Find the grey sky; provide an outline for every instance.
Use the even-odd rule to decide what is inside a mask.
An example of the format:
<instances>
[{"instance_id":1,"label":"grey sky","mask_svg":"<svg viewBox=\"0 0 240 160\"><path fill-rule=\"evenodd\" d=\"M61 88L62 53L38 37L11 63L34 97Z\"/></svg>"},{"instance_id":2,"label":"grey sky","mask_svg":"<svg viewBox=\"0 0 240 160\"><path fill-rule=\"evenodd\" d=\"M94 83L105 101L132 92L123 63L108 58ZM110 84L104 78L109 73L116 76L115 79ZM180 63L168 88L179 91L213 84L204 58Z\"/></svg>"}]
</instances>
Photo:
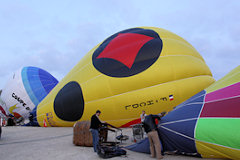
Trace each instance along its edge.
<instances>
[{"instance_id":1,"label":"grey sky","mask_svg":"<svg viewBox=\"0 0 240 160\"><path fill-rule=\"evenodd\" d=\"M21 0L16 0L6 1L0 0L0 53L1 57L0 70L0 89L4 86L11 74L19 68L25 66L34 66L39 67L49 72L59 80L63 78L80 60L89 50L109 36L119 31L133 27L146 26L152 26L166 29L182 37L195 47L203 57L210 68L215 79L219 79L239 65L240 53L240 1L236 0L196 0L192 1L188 0L170 0L166 1L162 0L150 0L146 1L140 0L123 0L119 1L109 0L89 0L85 1L75 0L68 1L58 0L25 1Z\"/></svg>"}]
</instances>

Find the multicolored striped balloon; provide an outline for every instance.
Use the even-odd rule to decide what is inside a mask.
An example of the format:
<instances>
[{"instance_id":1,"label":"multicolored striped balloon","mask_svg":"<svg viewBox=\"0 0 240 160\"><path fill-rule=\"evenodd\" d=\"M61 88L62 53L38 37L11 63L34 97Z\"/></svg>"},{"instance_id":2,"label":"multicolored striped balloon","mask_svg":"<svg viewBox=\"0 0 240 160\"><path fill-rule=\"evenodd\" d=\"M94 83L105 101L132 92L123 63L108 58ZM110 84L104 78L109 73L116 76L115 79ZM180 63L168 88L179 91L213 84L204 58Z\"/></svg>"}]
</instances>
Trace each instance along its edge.
<instances>
[{"instance_id":1,"label":"multicolored striped balloon","mask_svg":"<svg viewBox=\"0 0 240 160\"><path fill-rule=\"evenodd\" d=\"M201 157L204 158L238 159L239 159L240 155L240 89L240 65L224 77L206 89L197 94L178 106L161 119L159 130L159 136L162 147L162 152L174 154L181 154ZM150 153L149 142L147 138L134 145L127 146L126 148L133 151L145 153Z\"/></svg>"},{"instance_id":2,"label":"multicolored striped balloon","mask_svg":"<svg viewBox=\"0 0 240 160\"><path fill-rule=\"evenodd\" d=\"M240 155L240 65L220 80L201 92L192 97L180 105L174 110L161 119L160 136L162 140L164 151L172 151L183 154L197 155L204 158L220 158L239 159Z\"/></svg>"}]
</instances>

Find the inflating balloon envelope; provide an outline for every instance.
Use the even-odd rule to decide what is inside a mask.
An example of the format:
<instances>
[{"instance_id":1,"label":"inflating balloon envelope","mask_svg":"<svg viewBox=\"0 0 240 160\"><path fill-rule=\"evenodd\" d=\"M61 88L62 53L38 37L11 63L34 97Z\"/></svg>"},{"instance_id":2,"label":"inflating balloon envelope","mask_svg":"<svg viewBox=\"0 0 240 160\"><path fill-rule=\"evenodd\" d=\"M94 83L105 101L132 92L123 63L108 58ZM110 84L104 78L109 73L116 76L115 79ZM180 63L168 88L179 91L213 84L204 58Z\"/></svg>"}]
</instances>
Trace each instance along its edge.
<instances>
[{"instance_id":1,"label":"inflating balloon envelope","mask_svg":"<svg viewBox=\"0 0 240 160\"><path fill-rule=\"evenodd\" d=\"M139 27L125 30L114 34L95 47L84 56L80 61L38 106L36 111L37 121L41 127L46 122L47 126L73 126L76 121L90 120L91 117L98 109L102 111L101 119L117 127L126 127L138 122L140 113L144 110L148 113L159 113L163 111L170 111L174 107L210 85L214 82L211 72L201 56L190 44L180 37L166 30L152 27Z\"/></svg>"},{"instance_id":2,"label":"inflating balloon envelope","mask_svg":"<svg viewBox=\"0 0 240 160\"><path fill-rule=\"evenodd\" d=\"M205 158L218 158L239 159L240 155L240 89L240 65L224 77L206 89L200 92L186 101L162 118L159 133L163 147L163 151L165 151L180 154L193 155ZM134 146L128 146L133 150L143 152L147 152L141 149L144 146L144 148L149 148L148 146L139 144Z\"/></svg>"},{"instance_id":3,"label":"inflating balloon envelope","mask_svg":"<svg viewBox=\"0 0 240 160\"><path fill-rule=\"evenodd\" d=\"M28 118L29 114L46 96L56 85L58 82L51 74L42 69L35 67L23 67L15 72L9 80L6 85L3 89L1 95L1 100L0 107L1 111L5 116L12 115L16 117L17 118L23 117L24 118Z\"/></svg>"}]
</instances>

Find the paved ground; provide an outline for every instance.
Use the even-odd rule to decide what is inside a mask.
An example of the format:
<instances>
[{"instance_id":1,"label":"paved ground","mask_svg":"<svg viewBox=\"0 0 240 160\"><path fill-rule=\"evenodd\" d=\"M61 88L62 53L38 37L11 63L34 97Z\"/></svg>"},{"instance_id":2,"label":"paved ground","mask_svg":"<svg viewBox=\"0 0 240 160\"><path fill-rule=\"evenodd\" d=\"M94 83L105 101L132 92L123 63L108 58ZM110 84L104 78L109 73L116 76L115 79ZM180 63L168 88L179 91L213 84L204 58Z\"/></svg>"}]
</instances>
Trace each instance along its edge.
<instances>
[{"instance_id":1,"label":"paved ground","mask_svg":"<svg viewBox=\"0 0 240 160\"><path fill-rule=\"evenodd\" d=\"M81 147L73 145L73 128L69 127L55 127L51 128L31 127L15 127L2 127L2 137L0 140L0 160L54 160L85 160L99 159L98 154L94 153L92 147ZM123 157L119 157L111 158L113 160L121 159L134 160L142 160L151 159L148 154L145 154L134 152L127 150L127 156ZM165 154L164 159L169 160L201 160L200 158L196 158L184 156L166 155ZM122 133L132 136L131 129L124 129ZM112 141L116 134L111 134L110 132L109 137ZM131 139L123 144L126 145L132 143Z\"/></svg>"}]
</instances>

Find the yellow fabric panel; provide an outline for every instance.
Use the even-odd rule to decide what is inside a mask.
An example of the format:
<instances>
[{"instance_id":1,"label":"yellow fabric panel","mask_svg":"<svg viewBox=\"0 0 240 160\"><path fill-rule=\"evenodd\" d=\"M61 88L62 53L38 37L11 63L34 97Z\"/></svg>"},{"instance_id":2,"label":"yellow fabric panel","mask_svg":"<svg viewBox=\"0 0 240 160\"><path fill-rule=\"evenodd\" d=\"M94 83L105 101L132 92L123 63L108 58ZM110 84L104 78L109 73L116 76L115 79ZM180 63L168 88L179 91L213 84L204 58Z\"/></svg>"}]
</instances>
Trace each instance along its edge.
<instances>
[{"instance_id":1,"label":"yellow fabric panel","mask_svg":"<svg viewBox=\"0 0 240 160\"><path fill-rule=\"evenodd\" d=\"M220 146L215 144L205 143L207 142L196 141L196 147L198 151L198 153L200 153L203 158L215 158L228 159L239 160L240 154L240 150L228 148L229 147Z\"/></svg>"},{"instance_id":2,"label":"yellow fabric panel","mask_svg":"<svg viewBox=\"0 0 240 160\"><path fill-rule=\"evenodd\" d=\"M163 41L163 49L161 55L161 57L168 56L175 56L179 55L184 56L192 56L197 58L203 61L205 60L202 57L193 47L186 43L185 42L174 39L162 39Z\"/></svg>"},{"instance_id":3,"label":"yellow fabric panel","mask_svg":"<svg viewBox=\"0 0 240 160\"><path fill-rule=\"evenodd\" d=\"M217 90L231 85L239 82L240 76L239 71L240 73L240 66L238 66L222 78L210 86L206 89L207 93L209 93Z\"/></svg>"},{"instance_id":4,"label":"yellow fabric panel","mask_svg":"<svg viewBox=\"0 0 240 160\"><path fill-rule=\"evenodd\" d=\"M98 108L102 111L101 119L110 123L118 127L132 120L137 119L144 109L147 113L157 114L163 111L169 111L176 106L193 95L199 92L208 86L208 84L213 83L214 79L209 76L198 76L200 77L195 77L162 84L156 85L126 93L118 95L91 101L86 101L84 113L81 120L89 120ZM53 107L43 107L38 109L38 115L44 115L42 116L38 116L38 122L43 122L43 118L47 118L44 113L53 113L54 115ZM55 126L71 126L75 123L62 121L56 116L53 116L52 120ZM173 95L174 99L173 101L169 101L169 95ZM44 105L52 106L48 104L50 103Z\"/></svg>"},{"instance_id":5,"label":"yellow fabric panel","mask_svg":"<svg viewBox=\"0 0 240 160\"><path fill-rule=\"evenodd\" d=\"M85 82L101 74L101 73L96 70L92 64L92 54L86 54L72 70L63 78L61 82L64 82L69 80L70 79L74 79L81 83ZM92 53L93 48L92 50L88 53ZM94 49L96 49L95 47Z\"/></svg>"},{"instance_id":6,"label":"yellow fabric panel","mask_svg":"<svg viewBox=\"0 0 240 160\"><path fill-rule=\"evenodd\" d=\"M147 70L139 74L130 77L122 78L109 77L102 74L91 79L90 79L84 83L80 84L84 92L85 96L85 101L90 101L96 99L103 98L128 92L136 90L143 88L165 83L182 79L198 76L207 75L211 78L211 73L204 62L194 57L188 56L167 56L165 57L159 58L159 60ZM85 75L84 73L82 74L78 74L80 79L80 76Z\"/></svg>"},{"instance_id":7,"label":"yellow fabric panel","mask_svg":"<svg viewBox=\"0 0 240 160\"><path fill-rule=\"evenodd\" d=\"M158 33L162 39L166 38L170 39L174 39L183 42L181 43L185 43L189 45L189 46L193 46L191 44L186 41L186 40L179 36L174 33L164 29L155 27L140 27L138 28L151 29Z\"/></svg>"}]
</instances>

